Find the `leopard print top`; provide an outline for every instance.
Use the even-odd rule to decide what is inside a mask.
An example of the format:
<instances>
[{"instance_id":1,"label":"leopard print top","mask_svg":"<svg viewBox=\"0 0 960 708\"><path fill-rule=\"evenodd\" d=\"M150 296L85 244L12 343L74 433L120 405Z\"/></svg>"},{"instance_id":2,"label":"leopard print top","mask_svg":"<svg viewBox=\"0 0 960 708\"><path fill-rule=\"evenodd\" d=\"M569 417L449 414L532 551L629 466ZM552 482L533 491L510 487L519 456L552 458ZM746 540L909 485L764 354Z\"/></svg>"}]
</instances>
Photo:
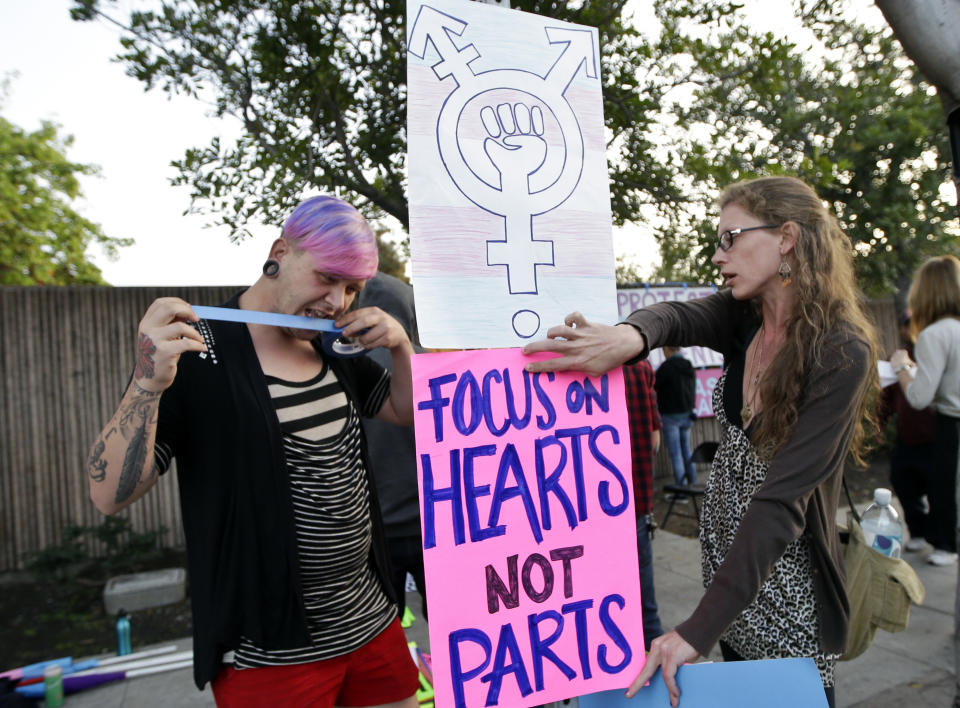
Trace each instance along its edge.
<instances>
[{"instance_id":1,"label":"leopard print top","mask_svg":"<svg viewBox=\"0 0 960 708\"><path fill-rule=\"evenodd\" d=\"M825 686L833 686L835 665L839 655L823 653L819 647L817 605L814 589L809 538L805 534L789 545L754 599L724 632L722 639L744 659L763 659L797 657L813 657ZM723 403L727 371L719 379L713 394L714 411L723 433L706 487L701 516L700 536L703 580L706 587L723 561L754 493L765 480L768 465L759 459L744 430L728 419Z\"/></svg>"}]
</instances>

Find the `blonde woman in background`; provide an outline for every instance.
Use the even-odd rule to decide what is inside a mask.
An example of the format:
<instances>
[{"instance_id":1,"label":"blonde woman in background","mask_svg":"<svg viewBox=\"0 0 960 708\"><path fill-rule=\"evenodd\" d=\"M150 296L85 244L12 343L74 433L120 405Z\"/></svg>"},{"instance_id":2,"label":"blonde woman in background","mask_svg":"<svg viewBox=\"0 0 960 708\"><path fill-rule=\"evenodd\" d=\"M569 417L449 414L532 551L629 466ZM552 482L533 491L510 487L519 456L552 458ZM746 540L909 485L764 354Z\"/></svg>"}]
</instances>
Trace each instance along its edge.
<instances>
[{"instance_id":1,"label":"blonde woman in background","mask_svg":"<svg viewBox=\"0 0 960 708\"><path fill-rule=\"evenodd\" d=\"M891 361L906 399L913 408L921 410L931 405L936 413L934 441L934 468L927 497L930 505L930 521L927 535L935 550L926 558L930 564L941 566L957 563L957 477L960 448L960 260L951 255L930 258L917 269L908 297L914 331L918 332L914 352L916 363L912 362L905 348L894 352Z\"/></svg>"}]
</instances>

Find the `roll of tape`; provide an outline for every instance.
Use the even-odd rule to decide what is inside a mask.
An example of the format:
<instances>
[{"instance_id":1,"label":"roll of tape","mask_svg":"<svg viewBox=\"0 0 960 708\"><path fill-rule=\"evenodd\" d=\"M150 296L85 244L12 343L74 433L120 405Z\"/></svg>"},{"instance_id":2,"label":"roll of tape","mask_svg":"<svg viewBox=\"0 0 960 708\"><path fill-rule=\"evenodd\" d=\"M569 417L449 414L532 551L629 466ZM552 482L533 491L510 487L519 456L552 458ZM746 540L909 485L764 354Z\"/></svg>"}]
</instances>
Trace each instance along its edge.
<instances>
[{"instance_id":1,"label":"roll of tape","mask_svg":"<svg viewBox=\"0 0 960 708\"><path fill-rule=\"evenodd\" d=\"M348 358L361 355L366 352L366 348L357 340L353 338L344 337L338 333L334 332L331 332L322 334L322 348L324 352L333 356L344 358Z\"/></svg>"}]
</instances>

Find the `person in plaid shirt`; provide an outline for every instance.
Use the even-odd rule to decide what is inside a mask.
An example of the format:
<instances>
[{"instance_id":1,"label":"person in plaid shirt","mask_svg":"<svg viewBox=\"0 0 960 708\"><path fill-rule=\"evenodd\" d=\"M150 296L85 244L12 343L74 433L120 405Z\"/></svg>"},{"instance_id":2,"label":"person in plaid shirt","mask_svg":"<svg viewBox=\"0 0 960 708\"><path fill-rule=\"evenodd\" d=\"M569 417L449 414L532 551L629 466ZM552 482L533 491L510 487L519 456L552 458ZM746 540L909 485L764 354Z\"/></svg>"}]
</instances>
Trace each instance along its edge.
<instances>
[{"instance_id":1,"label":"person in plaid shirt","mask_svg":"<svg viewBox=\"0 0 960 708\"><path fill-rule=\"evenodd\" d=\"M655 524L653 514L653 457L659 447L662 424L658 411L656 394L654 389L655 377L653 369L647 361L643 360L631 365L623 365L625 389L631 440L633 486L637 519L637 540L645 649L649 650L652 640L663 634L656 601L651 539Z\"/></svg>"}]
</instances>

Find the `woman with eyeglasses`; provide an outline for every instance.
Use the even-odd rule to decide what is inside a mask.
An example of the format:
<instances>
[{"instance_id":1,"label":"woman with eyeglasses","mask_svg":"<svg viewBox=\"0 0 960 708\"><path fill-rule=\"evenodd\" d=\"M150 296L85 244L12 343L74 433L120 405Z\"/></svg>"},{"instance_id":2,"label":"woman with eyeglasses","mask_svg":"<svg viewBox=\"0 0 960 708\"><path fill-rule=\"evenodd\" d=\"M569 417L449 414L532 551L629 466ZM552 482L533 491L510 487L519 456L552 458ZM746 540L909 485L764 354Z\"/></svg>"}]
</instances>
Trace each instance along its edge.
<instances>
[{"instance_id":1,"label":"woman with eyeglasses","mask_svg":"<svg viewBox=\"0 0 960 708\"><path fill-rule=\"evenodd\" d=\"M653 641L646 665L626 693L632 697L660 666L673 706L679 705L676 668L708 654L718 641L725 660L812 657L817 664L830 706L834 706L834 667L847 642L849 607L844 587L842 549L835 523L845 458L861 453L865 443L866 395L871 388L878 390L876 334L863 310L854 277L851 243L814 191L797 178L768 177L730 185L720 195L719 237L713 259L727 286L713 296L684 302L664 302L636 311L616 327L587 322L578 312L567 317L564 325L549 330L547 339L525 346L525 353L551 351L562 356L528 364L528 371L579 370L597 375L663 346L707 346L724 354L724 372L714 389L713 407L724 432L705 491L700 533L705 594L692 615L671 632Z\"/></svg>"}]
</instances>

